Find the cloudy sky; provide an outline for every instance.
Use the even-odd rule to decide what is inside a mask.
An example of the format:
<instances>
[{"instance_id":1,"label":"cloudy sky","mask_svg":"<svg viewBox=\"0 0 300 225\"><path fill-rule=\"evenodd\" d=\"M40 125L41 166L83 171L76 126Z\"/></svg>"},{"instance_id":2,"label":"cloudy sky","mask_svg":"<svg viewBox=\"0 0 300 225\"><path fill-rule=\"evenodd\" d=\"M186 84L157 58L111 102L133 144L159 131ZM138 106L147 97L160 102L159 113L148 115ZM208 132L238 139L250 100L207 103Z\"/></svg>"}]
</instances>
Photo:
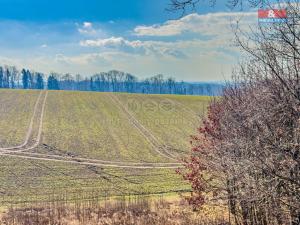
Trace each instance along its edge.
<instances>
[{"instance_id":1,"label":"cloudy sky","mask_svg":"<svg viewBox=\"0 0 300 225\"><path fill-rule=\"evenodd\" d=\"M31 0L0 0L0 31L0 64L14 65L20 68L24 67L47 73L53 71L61 73L67 73L89 75L98 72L115 69L129 72L141 78L158 74L174 77L179 80L196 81L221 81L230 77L230 71L240 58L240 51L233 46L233 34L231 26L237 19L244 28L257 23L256 12L244 10L244 12L232 11L225 7L225 2L220 0L214 8L204 3L199 7L197 11L182 17L177 13L170 13L165 10L170 0Z\"/></svg>"}]
</instances>

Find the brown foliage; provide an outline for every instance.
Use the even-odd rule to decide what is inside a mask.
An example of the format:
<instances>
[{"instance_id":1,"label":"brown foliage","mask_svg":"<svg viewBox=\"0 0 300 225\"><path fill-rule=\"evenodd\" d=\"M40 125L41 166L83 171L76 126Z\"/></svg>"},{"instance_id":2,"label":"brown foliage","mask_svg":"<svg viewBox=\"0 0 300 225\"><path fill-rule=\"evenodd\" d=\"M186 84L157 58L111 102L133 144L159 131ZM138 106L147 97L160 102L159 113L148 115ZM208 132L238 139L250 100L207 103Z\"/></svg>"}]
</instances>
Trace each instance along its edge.
<instances>
[{"instance_id":1,"label":"brown foliage","mask_svg":"<svg viewBox=\"0 0 300 225\"><path fill-rule=\"evenodd\" d=\"M217 201L226 202L236 224L300 224L300 218L300 75L300 52L299 43L300 23L299 6L287 2L291 18L285 23L260 26L257 33L244 34L244 36L239 35L243 32L238 31L237 42L248 54L249 58L233 76L234 82L229 84L220 100L211 103L208 116L203 122L197 135L192 138L193 149L190 158L185 160L186 170L181 171L185 179L191 183L193 190L191 202L196 207L200 207L207 201Z\"/></svg>"}]
</instances>

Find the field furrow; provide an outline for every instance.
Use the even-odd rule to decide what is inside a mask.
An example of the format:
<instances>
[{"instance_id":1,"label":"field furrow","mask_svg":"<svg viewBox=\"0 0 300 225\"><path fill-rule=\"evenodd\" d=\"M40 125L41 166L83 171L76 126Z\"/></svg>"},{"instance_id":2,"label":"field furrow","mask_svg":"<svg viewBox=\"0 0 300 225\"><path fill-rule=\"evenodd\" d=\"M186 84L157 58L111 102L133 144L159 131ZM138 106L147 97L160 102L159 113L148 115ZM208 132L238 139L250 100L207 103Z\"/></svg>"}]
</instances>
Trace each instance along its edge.
<instances>
[{"instance_id":1,"label":"field furrow","mask_svg":"<svg viewBox=\"0 0 300 225\"><path fill-rule=\"evenodd\" d=\"M52 152L53 154L70 155L78 157L96 158L106 160L136 162L165 162L165 160L155 152L145 138L138 130L134 129L124 112L104 93L92 93L60 92L49 92L49 96L46 109L44 128L43 145L42 152Z\"/></svg>"},{"instance_id":2,"label":"field furrow","mask_svg":"<svg viewBox=\"0 0 300 225\"><path fill-rule=\"evenodd\" d=\"M9 129L24 130L19 135L19 146L25 139L26 144L18 148L8 149L0 148L0 202L6 203L13 202L44 201L51 195L59 199L62 192L66 191L69 200L74 200L82 193L86 193L86 199L95 194L98 196L143 194L188 191L188 187L174 170L181 165L173 159L184 154L189 148L189 135L193 134L209 99L204 97L193 97L186 96L188 104L184 102L182 96L121 94L82 92L48 91L37 92L8 91L1 100L2 104L7 101L8 109L0 112L1 123L16 126ZM20 100L15 100L9 96L15 92L28 95L26 99L26 104L21 104L22 99L22 95L16 95ZM18 113L25 111L20 123L16 124ZM14 123L5 121L8 118L15 118ZM8 102L12 102L17 105L11 106ZM8 142L4 135L3 142ZM196 108L197 102L202 106Z\"/></svg>"},{"instance_id":3,"label":"field furrow","mask_svg":"<svg viewBox=\"0 0 300 225\"><path fill-rule=\"evenodd\" d=\"M127 106L128 109L139 122L157 138L159 142L163 144L171 153L181 155L190 149L189 140L191 134L193 134L199 125L200 121L206 110L207 105L210 99L208 97L190 96L153 95L144 95L138 94L134 95L128 94L117 94L118 97L123 104ZM183 101L186 98L188 103L189 101L191 106ZM194 106L198 101L199 107Z\"/></svg>"}]
</instances>

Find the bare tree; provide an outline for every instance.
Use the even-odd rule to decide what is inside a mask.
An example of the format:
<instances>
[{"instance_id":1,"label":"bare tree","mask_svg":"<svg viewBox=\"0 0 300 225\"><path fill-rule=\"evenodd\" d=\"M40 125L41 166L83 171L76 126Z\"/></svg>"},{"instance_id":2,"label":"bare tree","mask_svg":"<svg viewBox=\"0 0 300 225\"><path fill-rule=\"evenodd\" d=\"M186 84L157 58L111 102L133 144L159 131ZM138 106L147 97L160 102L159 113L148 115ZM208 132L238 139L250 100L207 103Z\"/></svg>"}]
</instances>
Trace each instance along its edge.
<instances>
[{"instance_id":1,"label":"bare tree","mask_svg":"<svg viewBox=\"0 0 300 225\"><path fill-rule=\"evenodd\" d=\"M293 2L284 2L290 18L280 23L260 24L247 33L238 28L236 35L238 45L247 53L247 60L233 73L233 79L224 92L222 98L212 102L209 109L209 114L199 129L199 133L192 138L193 149L190 157L184 161L186 169L179 172L192 184L193 192L189 200L195 207L200 207L207 201L216 201L223 204L227 203L231 214L234 218L235 224L291 224L295 225L300 223L300 73L300 5Z\"/></svg>"},{"instance_id":2,"label":"bare tree","mask_svg":"<svg viewBox=\"0 0 300 225\"><path fill-rule=\"evenodd\" d=\"M182 16L188 12L193 11L195 11L202 6L200 5L205 2L209 3L211 7L215 6L218 1L216 0L209 0L205 1L195 0L170 0L169 6L167 7L167 11L176 12L182 12ZM240 9L244 9L244 4L246 4L251 7L261 7L265 6L268 2L267 0L228 0L224 2L222 0L221 4L223 4L229 8L232 9L239 7Z\"/></svg>"}]
</instances>

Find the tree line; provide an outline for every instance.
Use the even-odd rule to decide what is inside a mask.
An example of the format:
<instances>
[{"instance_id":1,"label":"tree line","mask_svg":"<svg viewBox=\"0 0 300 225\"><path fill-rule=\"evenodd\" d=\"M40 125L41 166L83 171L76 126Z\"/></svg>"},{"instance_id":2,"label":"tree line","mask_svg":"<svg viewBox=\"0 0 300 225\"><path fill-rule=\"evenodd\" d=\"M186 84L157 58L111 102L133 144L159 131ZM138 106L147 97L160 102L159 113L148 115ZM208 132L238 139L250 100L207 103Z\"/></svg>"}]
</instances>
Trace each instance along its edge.
<instances>
[{"instance_id":1,"label":"tree line","mask_svg":"<svg viewBox=\"0 0 300 225\"><path fill-rule=\"evenodd\" d=\"M193 95L218 95L221 91L223 87L223 84L210 82L205 83L180 82L177 81L173 78L166 78L161 74L142 80L140 80L134 75L120 71L114 70L107 72L98 73L88 77L84 77L78 74L77 75L52 73L48 75L38 72L23 69L19 72L15 66L0 66L0 88L7 88L38 89L59 90L97 91L98 92L122 92L133 93L156 94L170 94Z\"/></svg>"}]
</instances>

